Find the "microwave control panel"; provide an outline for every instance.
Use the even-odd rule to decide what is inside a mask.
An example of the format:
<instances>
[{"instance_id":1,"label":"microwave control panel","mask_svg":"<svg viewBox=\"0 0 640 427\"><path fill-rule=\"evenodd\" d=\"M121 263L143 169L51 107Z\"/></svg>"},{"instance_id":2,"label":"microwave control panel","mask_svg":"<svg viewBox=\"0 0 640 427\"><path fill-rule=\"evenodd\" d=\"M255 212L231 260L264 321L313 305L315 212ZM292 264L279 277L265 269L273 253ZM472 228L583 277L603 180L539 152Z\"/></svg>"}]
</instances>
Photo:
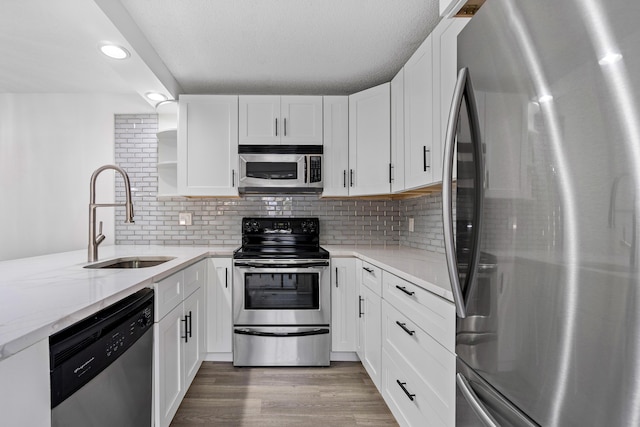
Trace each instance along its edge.
<instances>
[{"instance_id":1,"label":"microwave control panel","mask_svg":"<svg viewBox=\"0 0 640 427\"><path fill-rule=\"evenodd\" d=\"M322 181L321 164L321 156L310 156L310 183L320 182Z\"/></svg>"}]
</instances>

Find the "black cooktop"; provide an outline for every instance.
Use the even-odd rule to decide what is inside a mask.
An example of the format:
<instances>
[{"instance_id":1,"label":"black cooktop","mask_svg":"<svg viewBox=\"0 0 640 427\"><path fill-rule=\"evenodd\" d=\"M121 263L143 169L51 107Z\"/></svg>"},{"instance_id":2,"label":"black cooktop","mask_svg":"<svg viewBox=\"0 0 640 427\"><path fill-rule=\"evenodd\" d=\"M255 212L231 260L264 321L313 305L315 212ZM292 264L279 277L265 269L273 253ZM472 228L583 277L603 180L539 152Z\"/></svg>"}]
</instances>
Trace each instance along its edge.
<instances>
[{"instance_id":1,"label":"black cooktop","mask_svg":"<svg viewBox=\"0 0 640 427\"><path fill-rule=\"evenodd\" d=\"M234 259L329 259L329 253L319 246L320 227L318 218L290 218L286 217L268 218L249 217L242 220L242 247L234 252Z\"/></svg>"}]
</instances>

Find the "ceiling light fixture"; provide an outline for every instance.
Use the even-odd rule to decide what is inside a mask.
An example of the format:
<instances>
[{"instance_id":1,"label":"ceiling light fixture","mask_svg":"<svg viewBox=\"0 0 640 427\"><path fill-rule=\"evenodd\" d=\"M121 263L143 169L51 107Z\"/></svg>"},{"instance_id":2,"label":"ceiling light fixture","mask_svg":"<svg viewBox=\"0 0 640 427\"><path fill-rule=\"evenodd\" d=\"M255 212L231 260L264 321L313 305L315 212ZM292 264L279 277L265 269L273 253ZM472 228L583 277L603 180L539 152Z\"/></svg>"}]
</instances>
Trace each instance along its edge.
<instances>
[{"instance_id":1,"label":"ceiling light fixture","mask_svg":"<svg viewBox=\"0 0 640 427\"><path fill-rule=\"evenodd\" d=\"M118 45L105 43L100 45L100 51L105 55L113 59L119 59L117 60L125 59L131 56L128 50L123 47Z\"/></svg>"},{"instance_id":2,"label":"ceiling light fixture","mask_svg":"<svg viewBox=\"0 0 640 427\"><path fill-rule=\"evenodd\" d=\"M167 100L168 98L167 96L161 93L155 92L148 92L144 95L150 100L159 102Z\"/></svg>"}]
</instances>

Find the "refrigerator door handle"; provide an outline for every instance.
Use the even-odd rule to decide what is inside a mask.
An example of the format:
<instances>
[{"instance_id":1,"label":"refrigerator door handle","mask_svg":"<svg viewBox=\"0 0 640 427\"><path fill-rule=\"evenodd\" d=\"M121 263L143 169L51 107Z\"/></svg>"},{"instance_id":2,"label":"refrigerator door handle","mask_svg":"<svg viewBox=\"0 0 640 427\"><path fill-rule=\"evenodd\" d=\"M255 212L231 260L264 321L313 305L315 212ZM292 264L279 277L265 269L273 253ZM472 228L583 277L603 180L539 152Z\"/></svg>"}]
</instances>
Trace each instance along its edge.
<instances>
[{"instance_id":1,"label":"refrigerator door handle","mask_svg":"<svg viewBox=\"0 0 640 427\"><path fill-rule=\"evenodd\" d=\"M447 125L445 137L444 157L443 166L443 185L442 192L444 236L444 246L451 285L458 318L466 318L466 306L463 299L462 291L457 269L457 262L453 232L452 200L453 163L455 147L455 138L458 121L462 105L466 80L466 69L462 69L459 73L455 88Z\"/></svg>"},{"instance_id":2,"label":"refrigerator door handle","mask_svg":"<svg viewBox=\"0 0 640 427\"><path fill-rule=\"evenodd\" d=\"M475 414L476 414L485 427L501 427L486 409L469 384L466 378L460 373L456 373L456 382L464 397L470 405Z\"/></svg>"},{"instance_id":3,"label":"refrigerator door handle","mask_svg":"<svg viewBox=\"0 0 640 427\"><path fill-rule=\"evenodd\" d=\"M455 88L446 130L443 170L443 186L442 190L443 208L444 242L447 265L455 304L458 317L465 318L467 314L465 298L459 278L453 227L452 196L453 165L456 143L456 131L459 122L462 105L466 98L465 104L467 108L474 153L475 167L475 183L473 227L473 235L470 261L466 278L467 287L466 292L468 296L470 288L474 283L480 251L479 239L482 211L483 191L482 182L483 178L482 155L477 108L468 68L462 68L459 72Z\"/></svg>"}]
</instances>

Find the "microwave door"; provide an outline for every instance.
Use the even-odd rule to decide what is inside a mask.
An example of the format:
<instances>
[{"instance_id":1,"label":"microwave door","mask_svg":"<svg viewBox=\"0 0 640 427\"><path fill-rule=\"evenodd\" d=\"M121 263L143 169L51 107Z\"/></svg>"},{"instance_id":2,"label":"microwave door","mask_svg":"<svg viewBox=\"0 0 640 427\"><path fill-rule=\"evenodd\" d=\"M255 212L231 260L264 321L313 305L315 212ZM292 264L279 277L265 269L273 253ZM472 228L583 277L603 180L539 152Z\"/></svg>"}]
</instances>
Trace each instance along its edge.
<instances>
[{"instance_id":1,"label":"microwave door","mask_svg":"<svg viewBox=\"0 0 640 427\"><path fill-rule=\"evenodd\" d=\"M306 156L294 154L290 155L248 154L242 154L240 157L241 184L246 187L298 187L304 182L306 177L305 164Z\"/></svg>"}]
</instances>

